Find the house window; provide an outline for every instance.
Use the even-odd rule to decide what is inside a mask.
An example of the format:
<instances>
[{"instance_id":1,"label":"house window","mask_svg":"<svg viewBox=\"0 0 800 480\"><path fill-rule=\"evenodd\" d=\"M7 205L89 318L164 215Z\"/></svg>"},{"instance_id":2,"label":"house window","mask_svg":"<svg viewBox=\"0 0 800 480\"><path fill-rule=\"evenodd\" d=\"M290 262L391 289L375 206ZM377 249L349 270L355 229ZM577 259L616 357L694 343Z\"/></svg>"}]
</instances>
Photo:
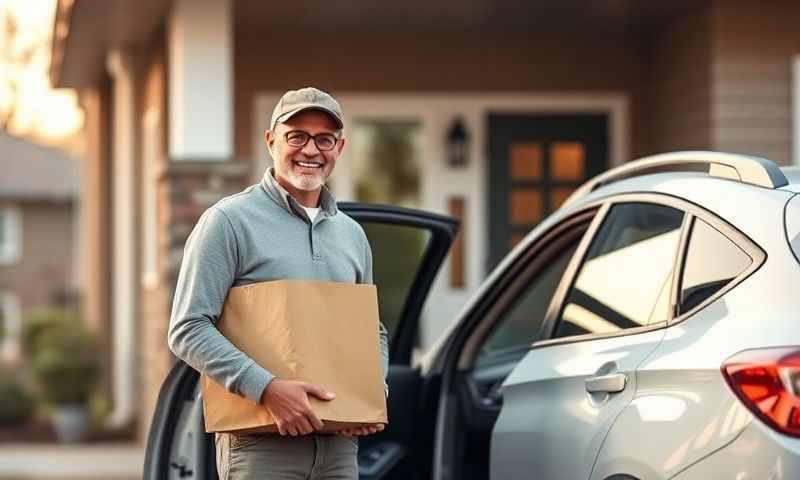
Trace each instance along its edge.
<instances>
[{"instance_id":1,"label":"house window","mask_svg":"<svg viewBox=\"0 0 800 480\"><path fill-rule=\"evenodd\" d=\"M422 128L420 122L371 119L357 119L351 129L352 148L349 153L353 166L354 178L355 200L362 202L387 204L415 208L420 208L421 156Z\"/></svg>"},{"instance_id":2,"label":"house window","mask_svg":"<svg viewBox=\"0 0 800 480\"><path fill-rule=\"evenodd\" d=\"M7 291L0 291L0 361L5 362L13 362L18 359L20 345L21 323L22 325L20 307L18 299L16 295Z\"/></svg>"},{"instance_id":3,"label":"house window","mask_svg":"<svg viewBox=\"0 0 800 480\"><path fill-rule=\"evenodd\" d=\"M9 265L17 262L21 254L22 239L21 222L19 209L12 207L0 207L0 265Z\"/></svg>"}]
</instances>

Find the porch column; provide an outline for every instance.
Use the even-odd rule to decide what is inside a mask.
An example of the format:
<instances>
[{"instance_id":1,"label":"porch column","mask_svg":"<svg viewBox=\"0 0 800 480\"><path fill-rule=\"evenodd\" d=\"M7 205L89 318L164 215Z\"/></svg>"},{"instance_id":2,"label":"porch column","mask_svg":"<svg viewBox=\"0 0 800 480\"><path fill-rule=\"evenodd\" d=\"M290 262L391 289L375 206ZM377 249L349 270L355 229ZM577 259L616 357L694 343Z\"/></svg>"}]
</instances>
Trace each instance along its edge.
<instances>
[{"instance_id":1,"label":"porch column","mask_svg":"<svg viewBox=\"0 0 800 480\"><path fill-rule=\"evenodd\" d=\"M134 420L136 399L135 383L137 378L134 347L136 304L136 267L135 256L137 248L135 186L136 177L135 160L135 81L131 52L117 48L107 55L107 69L113 80L112 92L113 114L111 139L112 143L112 253L112 373L111 378L114 409L108 419L109 426L118 428L127 426Z\"/></svg>"},{"instance_id":2,"label":"porch column","mask_svg":"<svg viewBox=\"0 0 800 480\"><path fill-rule=\"evenodd\" d=\"M168 22L167 36L169 65L169 105L169 128L168 155L171 160L179 161L186 160L229 160L233 155L233 84L232 79L233 45L231 0L176 0Z\"/></svg>"}]
</instances>

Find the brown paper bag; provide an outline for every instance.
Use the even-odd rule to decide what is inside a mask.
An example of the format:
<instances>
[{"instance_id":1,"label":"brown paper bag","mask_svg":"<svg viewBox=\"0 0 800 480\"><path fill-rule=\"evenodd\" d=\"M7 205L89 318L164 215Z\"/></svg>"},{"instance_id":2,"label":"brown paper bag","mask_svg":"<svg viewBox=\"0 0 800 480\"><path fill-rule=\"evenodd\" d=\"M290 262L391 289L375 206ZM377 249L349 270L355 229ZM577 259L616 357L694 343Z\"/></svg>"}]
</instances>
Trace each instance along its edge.
<instances>
[{"instance_id":1,"label":"brown paper bag","mask_svg":"<svg viewBox=\"0 0 800 480\"><path fill-rule=\"evenodd\" d=\"M312 408L324 424L323 432L388 422L378 339L378 311L376 286L370 285L298 280L278 280L231 288L225 302L217 327L234 345L280 379L310 382L336 394L335 400L323 401L310 396ZM255 404L246 398L229 392L206 375L202 375L203 404L206 432L238 431L243 432L277 432L273 418L263 406Z\"/></svg>"}]
</instances>

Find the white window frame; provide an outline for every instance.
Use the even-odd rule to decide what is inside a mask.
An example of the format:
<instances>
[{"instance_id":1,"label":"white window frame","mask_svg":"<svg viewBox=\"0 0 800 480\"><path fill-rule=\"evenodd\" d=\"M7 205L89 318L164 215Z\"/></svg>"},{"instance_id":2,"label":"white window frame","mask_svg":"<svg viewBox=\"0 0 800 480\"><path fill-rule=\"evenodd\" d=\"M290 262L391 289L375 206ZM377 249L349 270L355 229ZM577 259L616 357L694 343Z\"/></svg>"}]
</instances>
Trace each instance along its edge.
<instances>
[{"instance_id":1,"label":"white window frame","mask_svg":"<svg viewBox=\"0 0 800 480\"><path fill-rule=\"evenodd\" d=\"M13 360L19 353L22 324L21 310L18 296L10 291L0 291L0 310L2 310L2 316L0 316L0 320L3 324L4 335L0 343L0 360Z\"/></svg>"},{"instance_id":2,"label":"white window frame","mask_svg":"<svg viewBox=\"0 0 800 480\"><path fill-rule=\"evenodd\" d=\"M4 222L4 230L6 233L6 238L4 242L0 243L0 265L11 265L18 262L22 253L22 230L21 213L19 207L9 206L0 206L0 222Z\"/></svg>"}]
</instances>

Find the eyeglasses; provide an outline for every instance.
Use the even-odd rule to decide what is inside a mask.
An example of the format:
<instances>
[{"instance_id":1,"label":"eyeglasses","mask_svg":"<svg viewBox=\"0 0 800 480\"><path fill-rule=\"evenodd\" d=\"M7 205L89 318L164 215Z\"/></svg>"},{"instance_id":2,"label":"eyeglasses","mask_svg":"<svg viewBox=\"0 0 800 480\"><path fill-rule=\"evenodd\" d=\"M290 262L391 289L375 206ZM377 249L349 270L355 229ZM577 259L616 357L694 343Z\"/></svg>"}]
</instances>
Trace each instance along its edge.
<instances>
[{"instance_id":1,"label":"eyeglasses","mask_svg":"<svg viewBox=\"0 0 800 480\"><path fill-rule=\"evenodd\" d=\"M330 133L324 133L313 135L301 130L293 130L285 133L285 139L288 145L295 148L302 148L308 143L309 139L313 139L316 146L319 151L330 151L335 147L339 139L337 135Z\"/></svg>"}]
</instances>

